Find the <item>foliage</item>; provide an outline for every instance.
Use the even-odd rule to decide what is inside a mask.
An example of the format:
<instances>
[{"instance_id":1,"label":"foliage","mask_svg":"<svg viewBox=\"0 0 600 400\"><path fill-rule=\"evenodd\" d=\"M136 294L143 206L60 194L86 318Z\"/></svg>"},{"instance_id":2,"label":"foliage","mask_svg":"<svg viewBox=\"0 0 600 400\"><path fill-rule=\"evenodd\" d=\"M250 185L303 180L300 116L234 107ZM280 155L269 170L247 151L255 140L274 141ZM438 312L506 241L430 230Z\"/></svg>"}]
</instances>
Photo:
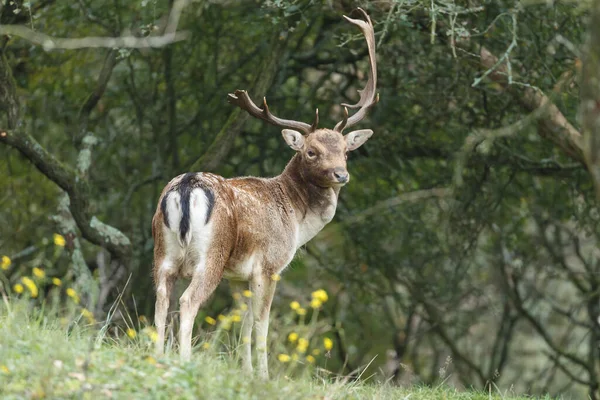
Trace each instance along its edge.
<instances>
[{"instance_id":1,"label":"foliage","mask_svg":"<svg viewBox=\"0 0 600 400\"><path fill-rule=\"evenodd\" d=\"M0 144L0 221L0 255L12 259L0 272L5 293L28 277L37 284L33 268L43 268L47 276L71 282L97 320L103 320L119 298L125 308L150 316L153 308L151 221L161 189L174 175L197 168L222 174L271 176L280 172L291 155L275 128L248 119L225 103L226 93L246 88L254 99L266 94L272 111L286 118L304 120L319 106L322 126L332 126L341 116L340 102L354 103L366 61L364 47L340 16L360 4L373 18L377 35L380 101L363 124L376 132L373 138L348 160L352 181L342 190L336 219L306 247L282 276L273 310L282 324L274 355L294 356L288 338L297 328L285 322L291 302L322 287L330 296L318 311L334 343L327 368L349 376L361 366L370 365L362 375L400 384L436 385L446 370L448 387L511 388L517 392L599 398L600 272L597 254L600 212L585 164L580 121L582 50L587 28L588 2L555 2L345 1L286 0L282 1L192 2L186 6L178 29L189 33L187 39L162 48L92 48L48 51L16 36L0 38ZM168 2L31 2L29 8L16 0L0 7L0 23L20 25L57 37L156 35L164 28ZM197 323L236 308L225 284L198 317ZM328 393L325 387L288 387L291 393ZM251 383L232 378L231 385L268 390L270 384ZM49 242L55 232L65 238L64 252ZM357 384L357 393L377 389ZM125 356L139 363L143 353ZM449 398L452 390L440 389Z\"/></svg>"},{"instance_id":2,"label":"foliage","mask_svg":"<svg viewBox=\"0 0 600 400\"><path fill-rule=\"evenodd\" d=\"M55 316L30 309L23 301L2 304L0 314L0 334L4 338L0 353L0 394L5 399L30 398L149 398L209 398L227 399L268 397L273 398L301 399L317 397L352 399L376 398L381 399L412 398L417 399L445 398L450 400L485 399L519 399L504 393L498 393L458 392L441 384L434 388L418 387L410 390L348 381L320 371L314 378L307 374L293 379L286 377L286 368L276 368L276 377L269 381L248 379L227 355L202 350L190 363L181 363L174 355L156 359L148 349L148 342L138 336L133 338L123 335L117 338L107 338L84 323L75 321L64 328Z\"/></svg>"}]
</instances>

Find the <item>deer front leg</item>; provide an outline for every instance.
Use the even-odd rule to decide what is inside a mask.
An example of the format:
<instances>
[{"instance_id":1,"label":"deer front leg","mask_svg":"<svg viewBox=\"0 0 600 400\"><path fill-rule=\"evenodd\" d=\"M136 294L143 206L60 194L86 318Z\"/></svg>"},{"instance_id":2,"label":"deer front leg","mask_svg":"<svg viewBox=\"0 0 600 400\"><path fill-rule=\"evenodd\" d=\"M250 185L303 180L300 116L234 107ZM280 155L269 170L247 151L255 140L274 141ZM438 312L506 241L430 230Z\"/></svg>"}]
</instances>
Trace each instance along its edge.
<instances>
[{"instance_id":1,"label":"deer front leg","mask_svg":"<svg viewBox=\"0 0 600 400\"><path fill-rule=\"evenodd\" d=\"M243 296L243 292L249 288L248 283L240 281L230 281L230 285L232 293L238 293L242 296L240 300L240 306L244 304L246 305L246 309L242 311L241 345L241 352L242 368L244 372L251 374L253 369L252 363L251 342L253 323L252 303L251 299Z\"/></svg>"},{"instance_id":2,"label":"deer front leg","mask_svg":"<svg viewBox=\"0 0 600 400\"><path fill-rule=\"evenodd\" d=\"M269 324L269 318L270 310L273 298L275 292L276 284L272 279L262 274L253 278L250 283L252 294L252 309L254 320L255 343L257 354L257 366L259 378L268 378L267 345L267 339Z\"/></svg>"}]
</instances>

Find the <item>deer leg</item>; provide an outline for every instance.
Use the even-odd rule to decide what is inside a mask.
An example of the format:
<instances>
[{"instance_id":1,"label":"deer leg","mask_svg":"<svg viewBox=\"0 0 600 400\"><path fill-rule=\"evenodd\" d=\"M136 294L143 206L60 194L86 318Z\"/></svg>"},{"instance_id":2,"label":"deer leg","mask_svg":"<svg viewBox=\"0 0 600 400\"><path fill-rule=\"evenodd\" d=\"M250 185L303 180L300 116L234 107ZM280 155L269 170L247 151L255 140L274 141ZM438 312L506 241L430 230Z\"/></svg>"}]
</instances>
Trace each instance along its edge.
<instances>
[{"instance_id":1,"label":"deer leg","mask_svg":"<svg viewBox=\"0 0 600 400\"><path fill-rule=\"evenodd\" d=\"M211 263L209 257L208 262L204 260L200 261L194 271L190 285L184 292L180 299L180 355L182 360L186 361L190 359L191 355L191 346L192 332L195 318L199 308L212 294L220 282L222 275L222 269Z\"/></svg>"},{"instance_id":2,"label":"deer leg","mask_svg":"<svg viewBox=\"0 0 600 400\"><path fill-rule=\"evenodd\" d=\"M247 309L242 310L241 335L241 352L242 368L245 373L252 373L253 368L252 363L251 343L251 339L253 324L252 303L251 299L241 296L240 305L245 304ZM235 281L230 281L230 286L233 293L239 293L240 295L249 288L247 282Z\"/></svg>"},{"instance_id":3,"label":"deer leg","mask_svg":"<svg viewBox=\"0 0 600 400\"><path fill-rule=\"evenodd\" d=\"M155 317L155 323L157 331L157 340L155 346L156 353L160 355L164 353L164 349L166 322L169 306L170 297L175 279L174 268L173 270L174 264L171 260L165 258L161 262L158 268L156 282L157 287L156 290Z\"/></svg>"},{"instance_id":4,"label":"deer leg","mask_svg":"<svg viewBox=\"0 0 600 400\"><path fill-rule=\"evenodd\" d=\"M269 325L269 317L271 305L275 291L276 286L276 282L269 277L261 275L252 278L250 285L252 293L252 310L254 318L254 322L255 344L257 352L257 366L259 378L268 378L267 345L267 337Z\"/></svg>"}]
</instances>

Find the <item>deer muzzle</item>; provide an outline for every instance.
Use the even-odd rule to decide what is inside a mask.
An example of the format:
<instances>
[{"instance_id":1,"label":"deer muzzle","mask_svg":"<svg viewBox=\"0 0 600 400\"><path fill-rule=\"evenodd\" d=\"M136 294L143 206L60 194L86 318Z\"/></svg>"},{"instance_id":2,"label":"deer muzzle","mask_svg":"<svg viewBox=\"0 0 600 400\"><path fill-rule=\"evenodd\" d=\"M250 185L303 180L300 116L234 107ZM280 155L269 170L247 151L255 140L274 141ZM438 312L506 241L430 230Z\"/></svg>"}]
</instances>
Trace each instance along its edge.
<instances>
[{"instance_id":1,"label":"deer muzzle","mask_svg":"<svg viewBox=\"0 0 600 400\"><path fill-rule=\"evenodd\" d=\"M338 167L333 169L333 177L336 182L344 184L348 182L349 180L349 174L345 168Z\"/></svg>"}]
</instances>

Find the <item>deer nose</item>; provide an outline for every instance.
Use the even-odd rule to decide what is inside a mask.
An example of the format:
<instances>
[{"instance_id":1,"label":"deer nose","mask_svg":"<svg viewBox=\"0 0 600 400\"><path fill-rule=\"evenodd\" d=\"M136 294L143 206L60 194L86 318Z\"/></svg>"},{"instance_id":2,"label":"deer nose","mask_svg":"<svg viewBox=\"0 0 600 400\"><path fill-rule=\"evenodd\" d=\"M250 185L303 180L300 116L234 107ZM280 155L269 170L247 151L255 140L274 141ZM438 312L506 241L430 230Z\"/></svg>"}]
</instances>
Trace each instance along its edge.
<instances>
[{"instance_id":1,"label":"deer nose","mask_svg":"<svg viewBox=\"0 0 600 400\"><path fill-rule=\"evenodd\" d=\"M349 175L347 171L343 168L334 168L333 174L336 180L340 183L347 183L349 180Z\"/></svg>"}]
</instances>

